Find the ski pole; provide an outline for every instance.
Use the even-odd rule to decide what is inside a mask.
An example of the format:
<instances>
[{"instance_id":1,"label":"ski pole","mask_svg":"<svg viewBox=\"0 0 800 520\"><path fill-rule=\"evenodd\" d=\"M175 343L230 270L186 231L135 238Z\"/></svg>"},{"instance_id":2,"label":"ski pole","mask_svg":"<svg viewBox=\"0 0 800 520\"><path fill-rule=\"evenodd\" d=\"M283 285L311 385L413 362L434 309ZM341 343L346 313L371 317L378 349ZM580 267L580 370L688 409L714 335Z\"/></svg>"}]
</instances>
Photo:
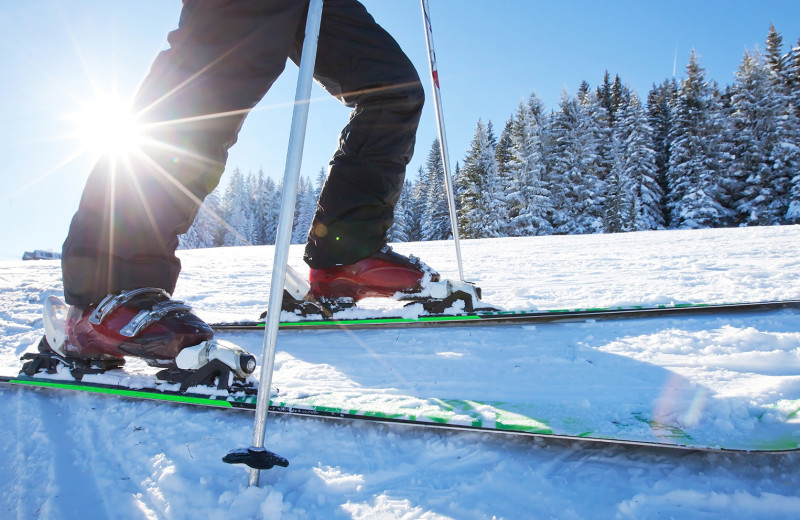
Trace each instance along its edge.
<instances>
[{"instance_id":1,"label":"ski pole","mask_svg":"<svg viewBox=\"0 0 800 520\"><path fill-rule=\"evenodd\" d=\"M305 35L302 52L285 169L281 209L278 224L267 317L262 350L262 367L259 382L259 392L255 415L253 445L246 449L233 450L222 460L232 463L242 463L250 465L249 486L258 486L261 469L269 469L275 465L288 466L287 460L264 449L267 417L269 406L283 291L285 283L292 226L302 159L318 40L322 14L323 0L311 0L305 30Z\"/></svg>"},{"instance_id":2,"label":"ski pole","mask_svg":"<svg viewBox=\"0 0 800 520\"><path fill-rule=\"evenodd\" d=\"M464 282L463 265L460 244L454 193L453 182L451 174L443 114L438 72L433 42L432 28L430 18L428 0L421 0L423 19L425 28L426 42L431 72L432 87L434 92L434 101L441 152L443 163L445 187L447 194L451 225L456 253L459 277L460 281Z\"/></svg>"}]
</instances>

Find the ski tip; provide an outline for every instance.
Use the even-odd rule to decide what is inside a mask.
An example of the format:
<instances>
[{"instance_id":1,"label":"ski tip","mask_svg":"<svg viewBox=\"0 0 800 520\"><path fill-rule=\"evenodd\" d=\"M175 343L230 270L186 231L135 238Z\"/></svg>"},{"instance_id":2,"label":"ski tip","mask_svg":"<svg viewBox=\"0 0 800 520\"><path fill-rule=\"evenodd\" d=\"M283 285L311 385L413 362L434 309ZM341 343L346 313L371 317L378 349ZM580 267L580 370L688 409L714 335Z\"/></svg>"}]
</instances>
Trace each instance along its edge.
<instances>
[{"instance_id":1,"label":"ski tip","mask_svg":"<svg viewBox=\"0 0 800 520\"><path fill-rule=\"evenodd\" d=\"M275 466L288 467L289 463L288 460L262 447L250 447L248 448L240 448L232 450L222 458L222 461L229 464L244 464L254 469L261 470L271 469Z\"/></svg>"}]
</instances>

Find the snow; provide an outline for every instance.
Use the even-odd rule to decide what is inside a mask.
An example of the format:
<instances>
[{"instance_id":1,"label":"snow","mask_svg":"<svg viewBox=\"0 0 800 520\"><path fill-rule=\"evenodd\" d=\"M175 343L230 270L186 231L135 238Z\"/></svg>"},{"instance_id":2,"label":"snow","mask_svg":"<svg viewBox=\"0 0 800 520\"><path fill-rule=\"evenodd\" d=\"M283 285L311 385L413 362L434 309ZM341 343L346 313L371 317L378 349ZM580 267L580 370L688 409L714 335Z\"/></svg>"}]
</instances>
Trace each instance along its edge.
<instances>
[{"instance_id":1,"label":"snow","mask_svg":"<svg viewBox=\"0 0 800 520\"><path fill-rule=\"evenodd\" d=\"M799 518L799 454L738 454L671 450L296 417L269 416L266 446L290 460L290 466L262 472L260 488L248 488L245 469L220 462L225 452L252 444L253 414L84 394L0 387L0 455L8 468L0 474L0 517L24 519L355 518L419 519L548 518ZM535 398L567 415L625 414L633 401L651 403L653 416L666 423L737 438L771 424L800 424L794 412L800 395L800 311L784 310L775 312L525 326L353 331L285 331L279 337L274 384L282 397L297 397L330 391L349 398L396 396L425 403L432 398L514 403ZM510 310L800 299L800 226L644 232L630 234L463 240L466 277L483 288L484 300ZM187 300L206 321L254 319L265 309L273 248L262 247L180 251L184 271L174 297ZM0 265L0 373L15 374L23 352L34 347L42 333L41 304L48 295L62 296L58 262L15 262ZM457 274L451 242L396 244L398 252L415 254L449 278ZM260 333L219 334L260 355ZM291 248L291 265L304 273L300 246ZM131 359L129 370L146 370L140 362ZM391 305L377 300L368 305L379 310ZM490 417L491 405L477 405Z\"/></svg>"}]
</instances>

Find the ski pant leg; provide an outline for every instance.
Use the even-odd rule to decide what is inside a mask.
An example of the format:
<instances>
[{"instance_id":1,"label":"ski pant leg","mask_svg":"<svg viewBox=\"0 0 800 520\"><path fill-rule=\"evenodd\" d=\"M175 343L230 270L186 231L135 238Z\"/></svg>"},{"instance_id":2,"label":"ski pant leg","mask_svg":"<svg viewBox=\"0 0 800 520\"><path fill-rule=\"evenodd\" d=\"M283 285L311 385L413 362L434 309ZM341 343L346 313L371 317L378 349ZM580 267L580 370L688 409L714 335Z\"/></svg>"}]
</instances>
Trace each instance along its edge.
<instances>
[{"instance_id":1,"label":"ski pant leg","mask_svg":"<svg viewBox=\"0 0 800 520\"><path fill-rule=\"evenodd\" d=\"M89 177L63 247L62 266L66 302L77 306L98 303L107 293L152 285L173 292L180 269L180 261L175 255L179 234L187 232L204 198L215 188L224 169L228 149L233 145L247 112L260 100L283 69L303 27L308 3L290 0L185 0L178 28L169 35L170 48L159 55L136 95L135 108L147 135L140 152L120 161L107 157L98 162Z\"/></svg>"},{"instance_id":2,"label":"ski pant leg","mask_svg":"<svg viewBox=\"0 0 800 520\"><path fill-rule=\"evenodd\" d=\"M329 92L353 110L348 124L341 133L338 147L330 163L328 176L321 193L305 250L305 260L313 269L353 263L370 255L384 246L387 232L393 222L393 211L402 191L406 168L413 154L416 133L424 101L424 92L418 75L413 65L393 38L378 25L362 5L354 0L325 0L314 77ZM299 45L291 59L299 59Z\"/></svg>"}]
</instances>

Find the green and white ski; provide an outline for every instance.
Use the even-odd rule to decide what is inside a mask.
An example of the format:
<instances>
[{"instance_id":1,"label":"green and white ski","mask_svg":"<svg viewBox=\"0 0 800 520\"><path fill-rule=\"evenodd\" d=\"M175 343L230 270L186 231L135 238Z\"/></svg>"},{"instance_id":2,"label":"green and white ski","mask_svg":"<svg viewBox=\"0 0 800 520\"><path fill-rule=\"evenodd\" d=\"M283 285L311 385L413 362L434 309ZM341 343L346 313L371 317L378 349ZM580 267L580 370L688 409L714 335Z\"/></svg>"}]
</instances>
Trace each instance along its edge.
<instances>
[{"instance_id":1,"label":"green and white ski","mask_svg":"<svg viewBox=\"0 0 800 520\"><path fill-rule=\"evenodd\" d=\"M619 414L615 413L604 419L559 416L557 409L537 408L536 404L491 402L468 400L425 398L377 393L355 394L351 392L331 393L291 398L274 395L270 401L269 410L273 413L397 424L421 427L612 443L629 445L694 450L780 453L800 450L800 400L783 403L780 412L785 422L776 425L774 413L763 432L755 431L748 434L717 437L696 434L683 428L661 422L642 411ZM0 376L0 382L21 388L36 388L51 391L80 391L121 398L158 401L175 404L213 407L226 410L255 410L257 395L241 393L228 394L209 387L194 387L186 392L180 392L175 385L165 384L151 387L135 388L87 380L79 381L39 376Z\"/></svg>"}]
</instances>

